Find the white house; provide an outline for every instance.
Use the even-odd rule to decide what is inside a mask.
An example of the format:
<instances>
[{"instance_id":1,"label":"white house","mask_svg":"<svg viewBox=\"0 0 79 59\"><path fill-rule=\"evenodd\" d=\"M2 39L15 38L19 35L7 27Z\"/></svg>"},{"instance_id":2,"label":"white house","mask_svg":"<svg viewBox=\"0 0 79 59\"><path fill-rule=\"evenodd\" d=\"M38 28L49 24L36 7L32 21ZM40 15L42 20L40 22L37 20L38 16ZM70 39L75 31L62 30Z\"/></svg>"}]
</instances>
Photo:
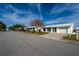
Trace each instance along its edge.
<instances>
[{"instance_id":1,"label":"white house","mask_svg":"<svg viewBox=\"0 0 79 59\"><path fill-rule=\"evenodd\" d=\"M63 24L51 25L46 26L43 28L41 28L41 31L44 32L51 32L62 33L66 33L71 34L72 33L74 28L73 29L74 25L73 23L69 23L67 24ZM34 27L30 28L33 29L34 29ZM35 29L36 31L36 28Z\"/></svg>"},{"instance_id":2,"label":"white house","mask_svg":"<svg viewBox=\"0 0 79 59\"><path fill-rule=\"evenodd\" d=\"M71 34L73 31L74 24L73 23L69 23L67 24L63 24L51 25L46 26L41 30L47 32L51 32L62 33L66 33Z\"/></svg>"}]
</instances>

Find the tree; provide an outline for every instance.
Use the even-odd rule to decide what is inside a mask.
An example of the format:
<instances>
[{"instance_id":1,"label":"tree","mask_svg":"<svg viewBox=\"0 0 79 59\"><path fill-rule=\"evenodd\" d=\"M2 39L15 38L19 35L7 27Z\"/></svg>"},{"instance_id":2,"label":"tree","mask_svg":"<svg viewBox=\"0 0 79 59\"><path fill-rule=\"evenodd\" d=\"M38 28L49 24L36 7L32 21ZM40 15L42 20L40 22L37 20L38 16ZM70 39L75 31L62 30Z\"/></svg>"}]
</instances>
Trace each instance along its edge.
<instances>
[{"instance_id":1,"label":"tree","mask_svg":"<svg viewBox=\"0 0 79 59\"><path fill-rule=\"evenodd\" d=\"M9 27L10 30L22 30L26 27L24 25L20 24L16 24L14 25Z\"/></svg>"},{"instance_id":2,"label":"tree","mask_svg":"<svg viewBox=\"0 0 79 59\"><path fill-rule=\"evenodd\" d=\"M34 27L38 30L37 31L41 32L41 28L44 27L44 24L42 20L36 19L31 21L31 26L36 26Z\"/></svg>"},{"instance_id":3,"label":"tree","mask_svg":"<svg viewBox=\"0 0 79 59\"><path fill-rule=\"evenodd\" d=\"M11 26L7 29L12 30L14 30L14 28L15 27Z\"/></svg>"},{"instance_id":4,"label":"tree","mask_svg":"<svg viewBox=\"0 0 79 59\"><path fill-rule=\"evenodd\" d=\"M2 31L6 30L6 25L2 22L0 22L0 31Z\"/></svg>"}]
</instances>

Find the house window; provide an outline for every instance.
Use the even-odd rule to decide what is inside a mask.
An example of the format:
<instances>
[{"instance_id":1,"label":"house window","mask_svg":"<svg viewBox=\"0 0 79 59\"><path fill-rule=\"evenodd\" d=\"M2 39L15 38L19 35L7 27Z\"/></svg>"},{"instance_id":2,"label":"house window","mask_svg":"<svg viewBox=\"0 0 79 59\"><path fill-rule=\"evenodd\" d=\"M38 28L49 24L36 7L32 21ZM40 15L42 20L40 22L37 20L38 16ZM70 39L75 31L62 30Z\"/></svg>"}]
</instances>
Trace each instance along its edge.
<instances>
[{"instance_id":1,"label":"house window","mask_svg":"<svg viewBox=\"0 0 79 59\"><path fill-rule=\"evenodd\" d=\"M50 32L51 32L51 28L47 28L47 31Z\"/></svg>"}]
</instances>

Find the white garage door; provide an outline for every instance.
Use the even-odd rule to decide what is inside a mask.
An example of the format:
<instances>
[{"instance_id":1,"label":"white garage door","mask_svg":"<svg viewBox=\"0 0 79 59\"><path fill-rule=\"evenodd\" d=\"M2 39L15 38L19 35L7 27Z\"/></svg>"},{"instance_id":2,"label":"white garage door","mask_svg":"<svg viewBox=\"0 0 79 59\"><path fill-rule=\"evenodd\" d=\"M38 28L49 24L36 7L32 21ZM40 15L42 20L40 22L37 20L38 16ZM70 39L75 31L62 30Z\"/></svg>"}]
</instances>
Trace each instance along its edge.
<instances>
[{"instance_id":1,"label":"white garage door","mask_svg":"<svg viewBox=\"0 0 79 59\"><path fill-rule=\"evenodd\" d=\"M67 33L67 31L68 33L67 28L59 28L59 33Z\"/></svg>"}]
</instances>

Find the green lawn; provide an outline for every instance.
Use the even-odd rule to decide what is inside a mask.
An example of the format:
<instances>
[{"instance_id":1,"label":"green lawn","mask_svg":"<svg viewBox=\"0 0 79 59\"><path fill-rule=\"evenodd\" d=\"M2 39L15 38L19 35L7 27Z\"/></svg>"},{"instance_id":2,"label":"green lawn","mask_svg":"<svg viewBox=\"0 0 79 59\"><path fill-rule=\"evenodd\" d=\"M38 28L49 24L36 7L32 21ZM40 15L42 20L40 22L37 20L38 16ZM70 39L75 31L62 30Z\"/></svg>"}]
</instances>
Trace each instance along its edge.
<instances>
[{"instance_id":1,"label":"green lawn","mask_svg":"<svg viewBox=\"0 0 79 59\"><path fill-rule=\"evenodd\" d=\"M29 33L36 34L37 35L41 35L48 34L48 32L41 32L29 31Z\"/></svg>"}]
</instances>

